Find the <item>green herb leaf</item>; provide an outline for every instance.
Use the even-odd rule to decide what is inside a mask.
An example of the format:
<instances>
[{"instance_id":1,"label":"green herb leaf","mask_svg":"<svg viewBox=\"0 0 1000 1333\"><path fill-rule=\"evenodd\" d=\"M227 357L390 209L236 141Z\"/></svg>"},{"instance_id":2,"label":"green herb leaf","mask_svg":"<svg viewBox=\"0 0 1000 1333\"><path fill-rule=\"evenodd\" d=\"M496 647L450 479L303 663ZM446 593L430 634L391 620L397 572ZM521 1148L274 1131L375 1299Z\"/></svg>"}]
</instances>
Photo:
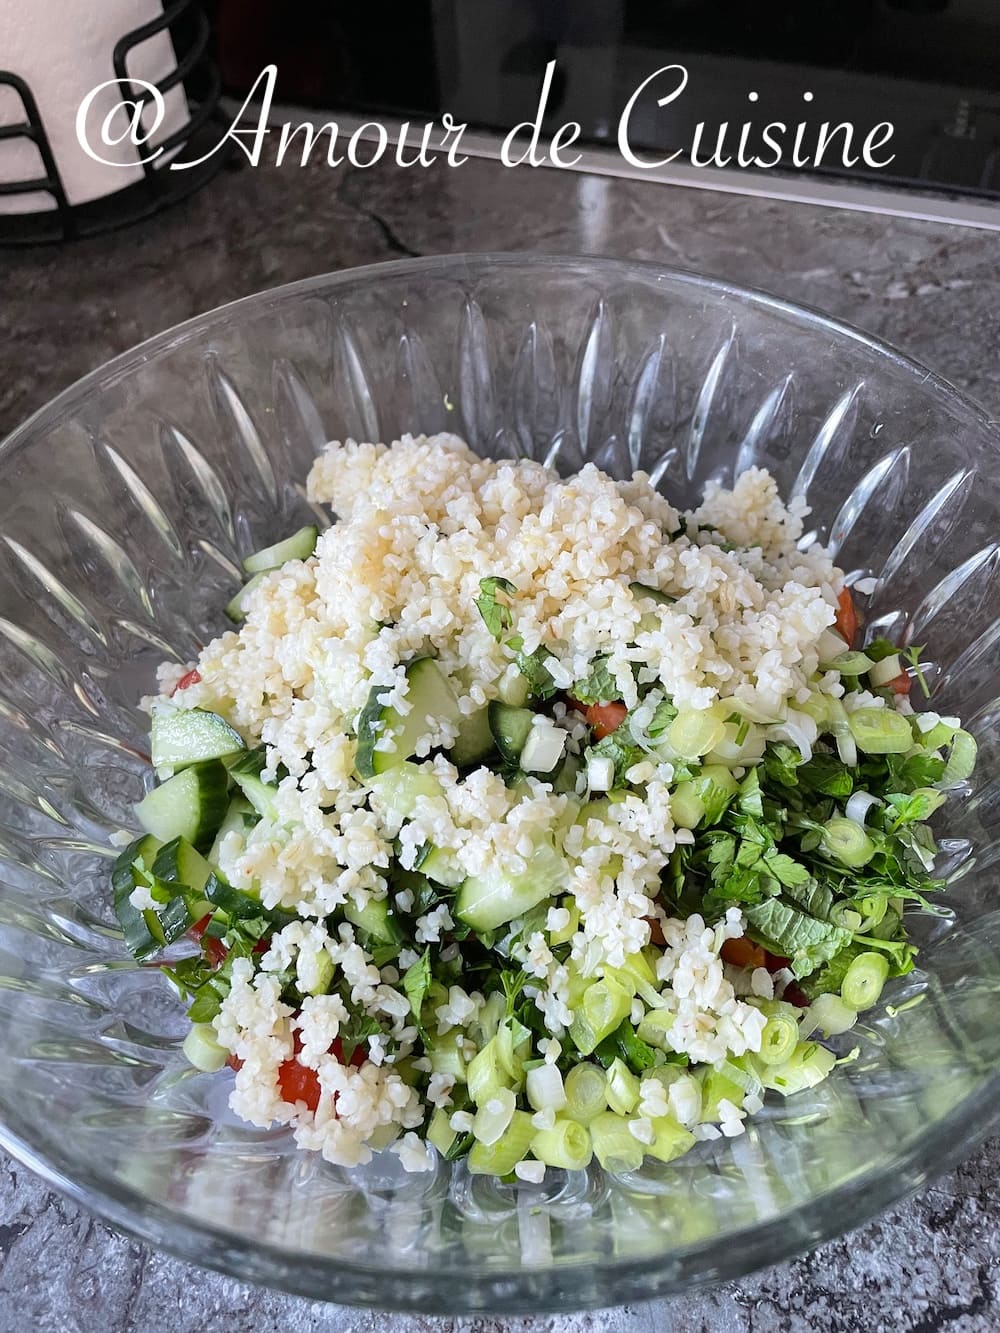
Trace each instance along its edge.
<instances>
[{"instance_id":1,"label":"green herb leaf","mask_svg":"<svg viewBox=\"0 0 1000 1333\"><path fill-rule=\"evenodd\" d=\"M591 664L587 677L574 683L568 693L579 702L587 705L612 702L620 697L621 692L616 682L607 669L607 657L598 657Z\"/></svg>"},{"instance_id":2,"label":"green herb leaf","mask_svg":"<svg viewBox=\"0 0 1000 1333\"><path fill-rule=\"evenodd\" d=\"M347 1023L342 1023L338 1034L341 1045L344 1061L349 1062L358 1046L369 1037L381 1033L381 1026L377 1020L363 1013L349 1015Z\"/></svg>"},{"instance_id":3,"label":"green herb leaf","mask_svg":"<svg viewBox=\"0 0 1000 1333\"><path fill-rule=\"evenodd\" d=\"M516 594L517 590L514 584L501 576L491 576L480 579L480 596L475 599L475 603L488 630L498 642L513 625L513 618L511 608L511 600Z\"/></svg>"},{"instance_id":4,"label":"green herb leaf","mask_svg":"<svg viewBox=\"0 0 1000 1333\"><path fill-rule=\"evenodd\" d=\"M746 908L745 915L753 935L771 951L790 958L793 972L799 978L807 976L823 963L831 959L852 940L850 932L810 916L776 898L772 898Z\"/></svg>"},{"instance_id":5,"label":"green herb leaf","mask_svg":"<svg viewBox=\"0 0 1000 1333\"><path fill-rule=\"evenodd\" d=\"M626 719L616 730L586 749L584 756L585 765L593 757L610 757L614 764L614 776L612 790L623 788L628 785L625 776L628 770L644 757L644 752L632 740Z\"/></svg>"},{"instance_id":6,"label":"green herb leaf","mask_svg":"<svg viewBox=\"0 0 1000 1333\"><path fill-rule=\"evenodd\" d=\"M410 1003L411 1011L419 1025L421 1021L421 1009L433 980L431 968L430 948L427 947L419 960L411 965L402 977L402 988Z\"/></svg>"},{"instance_id":7,"label":"green herb leaf","mask_svg":"<svg viewBox=\"0 0 1000 1333\"><path fill-rule=\"evenodd\" d=\"M556 693L556 687L545 661L549 654L541 647L536 648L530 655L522 651L523 640L518 636L514 636L506 642L514 653L514 661L521 673L528 679L531 696L545 700Z\"/></svg>"}]
</instances>

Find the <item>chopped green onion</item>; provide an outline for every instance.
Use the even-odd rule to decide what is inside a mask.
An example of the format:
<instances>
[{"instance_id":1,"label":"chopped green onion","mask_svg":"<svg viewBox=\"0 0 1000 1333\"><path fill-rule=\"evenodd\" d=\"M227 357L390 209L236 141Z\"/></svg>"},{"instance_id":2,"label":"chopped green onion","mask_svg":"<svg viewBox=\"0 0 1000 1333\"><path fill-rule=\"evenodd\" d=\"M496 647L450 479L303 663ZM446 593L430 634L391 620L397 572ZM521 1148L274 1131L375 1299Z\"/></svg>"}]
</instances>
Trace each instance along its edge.
<instances>
[{"instance_id":1,"label":"chopped green onion","mask_svg":"<svg viewBox=\"0 0 1000 1333\"><path fill-rule=\"evenodd\" d=\"M646 1013L641 1020L636 1030L638 1038L649 1045L661 1050L668 1051L673 1049L667 1041L667 1033L676 1020L676 1014L669 1010L660 1008L652 1010Z\"/></svg>"},{"instance_id":2,"label":"chopped green onion","mask_svg":"<svg viewBox=\"0 0 1000 1333\"><path fill-rule=\"evenodd\" d=\"M601 1166L606 1170L618 1172L636 1170L641 1167L644 1154L644 1147L630 1132L627 1121L623 1120L620 1114L605 1112L594 1119L589 1128L594 1153Z\"/></svg>"},{"instance_id":3,"label":"chopped green onion","mask_svg":"<svg viewBox=\"0 0 1000 1333\"><path fill-rule=\"evenodd\" d=\"M187 1034L182 1047L184 1055L191 1065L203 1072L216 1072L224 1067L228 1058L229 1052L219 1044L214 1027L209 1023L195 1023Z\"/></svg>"},{"instance_id":4,"label":"chopped green onion","mask_svg":"<svg viewBox=\"0 0 1000 1333\"><path fill-rule=\"evenodd\" d=\"M839 1035L853 1027L857 1021L858 1015L856 1010L844 1002L842 998L831 992L818 995L810 1006L808 1013L809 1018L826 1038Z\"/></svg>"},{"instance_id":5,"label":"chopped green onion","mask_svg":"<svg viewBox=\"0 0 1000 1333\"><path fill-rule=\"evenodd\" d=\"M620 1058L616 1058L608 1069L606 1079L606 1099L611 1110L621 1116L630 1114L638 1103L640 1098L640 1082L638 1078Z\"/></svg>"},{"instance_id":6,"label":"chopped green onion","mask_svg":"<svg viewBox=\"0 0 1000 1333\"><path fill-rule=\"evenodd\" d=\"M551 1129L536 1131L529 1145L535 1157L547 1165L568 1170L581 1170L589 1164L592 1156L591 1136L586 1128L572 1119L558 1119Z\"/></svg>"},{"instance_id":7,"label":"chopped green onion","mask_svg":"<svg viewBox=\"0 0 1000 1333\"><path fill-rule=\"evenodd\" d=\"M567 1099L562 1074L555 1064L544 1063L529 1070L526 1077L526 1094L530 1105L537 1111L548 1109L555 1111L562 1110L566 1105Z\"/></svg>"},{"instance_id":8,"label":"chopped green onion","mask_svg":"<svg viewBox=\"0 0 1000 1333\"><path fill-rule=\"evenodd\" d=\"M827 856L850 868L859 868L867 864L875 854L876 847L861 825L851 819L840 817L833 817L824 824L821 836L821 848Z\"/></svg>"},{"instance_id":9,"label":"chopped green onion","mask_svg":"<svg viewBox=\"0 0 1000 1333\"><path fill-rule=\"evenodd\" d=\"M765 1087L788 1096L815 1086L827 1077L836 1063L835 1053L813 1042L800 1042L787 1062L783 1065L762 1068L762 1081Z\"/></svg>"},{"instance_id":10,"label":"chopped green onion","mask_svg":"<svg viewBox=\"0 0 1000 1333\"><path fill-rule=\"evenodd\" d=\"M761 1046L757 1058L767 1066L779 1065L785 1063L791 1055L799 1039L799 1027L795 1018L784 1014L774 1014L768 1018L761 1037Z\"/></svg>"},{"instance_id":11,"label":"chopped green onion","mask_svg":"<svg viewBox=\"0 0 1000 1333\"><path fill-rule=\"evenodd\" d=\"M584 992L582 1002L576 1009L574 1020L568 1033L582 1055L587 1055L629 1015L634 994L634 986L630 989L626 988L614 977L606 976L601 980L590 984Z\"/></svg>"},{"instance_id":12,"label":"chopped green onion","mask_svg":"<svg viewBox=\"0 0 1000 1333\"><path fill-rule=\"evenodd\" d=\"M967 731L959 728L954 735L945 769L939 782L940 787L949 787L965 780L971 776L975 766L978 748L975 738Z\"/></svg>"},{"instance_id":13,"label":"chopped green onion","mask_svg":"<svg viewBox=\"0 0 1000 1333\"><path fill-rule=\"evenodd\" d=\"M498 1090L487 1100L480 1105L473 1122L472 1131L477 1141L489 1146L493 1145L502 1137L510 1123L516 1108L516 1095L509 1089L504 1088Z\"/></svg>"},{"instance_id":14,"label":"chopped green onion","mask_svg":"<svg viewBox=\"0 0 1000 1333\"><path fill-rule=\"evenodd\" d=\"M680 711L669 727L666 734L667 743L678 756L691 760L698 758L715 748L725 737L725 720L710 711L688 709Z\"/></svg>"},{"instance_id":15,"label":"chopped green onion","mask_svg":"<svg viewBox=\"0 0 1000 1333\"><path fill-rule=\"evenodd\" d=\"M695 1137L670 1115L653 1119L654 1141L645 1148L646 1153L665 1163L669 1162L687 1152L696 1142Z\"/></svg>"},{"instance_id":16,"label":"chopped green onion","mask_svg":"<svg viewBox=\"0 0 1000 1333\"><path fill-rule=\"evenodd\" d=\"M480 1051L469 1064L467 1071L467 1079L469 1096L477 1105L481 1105L501 1089L508 1087L508 1081L499 1064L496 1038L492 1038Z\"/></svg>"},{"instance_id":17,"label":"chopped green onion","mask_svg":"<svg viewBox=\"0 0 1000 1333\"><path fill-rule=\"evenodd\" d=\"M912 731L906 717L890 708L871 708L860 708L848 715L848 725L859 749L868 754L904 753L913 747Z\"/></svg>"},{"instance_id":18,"label":"chopped green onion","mask_svg":"<svg viewBox=\"0 0 1000 1333\"><path fill-rule=\"evenodd\" d=\"M478 1141L473 1143L466 1160L469 1171L474 1174L484 1174L501 1176L509 1174L526 1155L532 1145L536 1132L529 1114L522 1111L515 1111L506 1131L498 1141L488 1145Z\"/></svg>"},{"instance_id":19,"label":"chopped green onion","mask_svg":"<svg viewBox=\"0 0 1000 1333\"><path fill-rule=\"evenodd\" d=\"M874 688L880 688L886 685L904 672L901 660L898 653L886 657L874 664L868 673L869 681Z\"/></svg>"},{"instance_id":20,"label":"chopped green onion","mask_svg":"<svg viewBox=\"0 0 1000 1333\"><path fill-rule=\"evenodd\" d=\"M604 1071L594 1064L584 1062L573 1067L565 1077L566 1116L584 1126L607 1108L607 1080Z\"/></svg>"},{"instance_id":21,"label":"chopped green onion","mask_svg":"<svg viewBox=\"0 0 1000 1333\"><path fill-rule=\"evenodd\" d=\"M450 1112L442 1107L437 1107L431 1117L426 1132L426 1138L438 1151L442 1156L446 1156L458 1136L450 1125Z\"/></svg>"},{"instance_id":22,"label":"chopped green onion","mask_svg":"<svg viewBox=\"0 0 1000 1333\"><path fill-rule=\"evenodd\" d=\"M845 1004L856 1010L866 1009L875 1004L881 993L889 972L889 964L887 958L881 954L869 951L859 954L853 961L846 972L841 988L841 995Z\"/></svg>"},{"instance_id":23,"label":"chopped green onion","mask_svg":"<svg viewBox=\"0 0 1000 1333\"><path fill-rule=\"evenodd\" d=\"M840 654L830 662L821 662L822 668L835 670L843 676L855 677L873 671L877 664L862 651L848 651Z\"/></svg>"}]
</instances>

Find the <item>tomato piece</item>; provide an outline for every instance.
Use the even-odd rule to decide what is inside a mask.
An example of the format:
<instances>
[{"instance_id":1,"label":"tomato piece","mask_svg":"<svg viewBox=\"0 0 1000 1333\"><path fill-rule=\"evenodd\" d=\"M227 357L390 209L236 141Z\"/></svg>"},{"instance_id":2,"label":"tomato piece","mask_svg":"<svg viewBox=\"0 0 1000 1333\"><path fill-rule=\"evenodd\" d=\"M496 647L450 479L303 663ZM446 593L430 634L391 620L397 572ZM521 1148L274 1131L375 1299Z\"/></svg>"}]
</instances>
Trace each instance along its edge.
<instances>
[{"instance_id":1,"label":"tomato piece","mask_svg":"<svg viewBox=\"0 0 1000 1333\"><path fill-rule=\"evenodd\" d=\"M207 936L201 941L204 953L212 968L218 968L223 964L228 956L228 948L219 938L212 936Z\"/></svg>"},{"instance_id":2,"label":"tomato piece","mask_svg":"<svg viewBox=\"0 0 1000 1333\"><path fill-rule=\"evenodd\" d=\"M747 936L725 939L720 951L720 955L723 961L733 966L758 968L764 966L766 962L766 952L762 947L755 944Z\"/></svg>"},{"instance_id":3,"label":"tomato piece","mask_svg":"<svg viewBox=\"0 0 1000 1333\"><path fill-rule=\"evenodd\" d=\"M887 684L887 688L891 689L896 695L909 695L912 683L911 677L904 671L897 676L891 679Z\"/></svg>"},{"instance_id":4,"label":"tomato piece","mask_svg":"<svg viewBox=\"0 0 1000 1333\"><path fill-rule=\"evenodd\" d=\"M659 947L664 948L666 943L661 924L658 919L649 917L644 918L650 928L650 942Z\"/></svg>"},{"instance_id":5,"label":"tomato piece","mask_svg":"<svg viewBox=\"0 0 1000 1333\"><path fill-rule=\"evenodd\" d=\"M354 1049L348 1063L351 1067L358 1068L365 1063L367 1056L366 1050L363 1043L359 1043ZM340 1063L344 1063L343 1047L339 1037L334 1039L329 1049L329 1053L333 1054Z\"/></svg>"},{"instance_id":6,"label":"tomato piece","mask_svg":"<svg viewBox=\"0 0 1000 1333\"><path fill-rule=\"evenodd\" d=\"M234 1053L230 1053L225 1063L233 1070L238 1072L243 1066L243 1060Z\"/></svg>"},{"instance_id":7,"label":"tomato piece","mask_svg":"<svg viewBox=\"0 0 1000 1333\"><path fill-rule=\"evenodd\" d=\"M212 914L208 913L196 922L188 929L187 933L189 937L196 941L200 941L212 918Z\"/></svg>"},{"instance_id":8,"label":"tomato piece","mask_svg":"<svg viewBox=\"0 0 1000 1333\"><path fill-rule=\"evenodd\" d=\"M794 980L786 983L781 997L796 1007L807 1009L810 1003L809 999ZM779 971L790 967L791 960L786 957L766 952L765 966L772 975Z\"/></svg>"},{"instance_id":9,"label":"tomato piece","mask_svg":"<svg viewBox=\"0 0 1000 1333\"><path fill-rule=\"evenodd\" d=\"M283 1062L278 1068L277 1075L278 1086L283 1100L290 1103L303 1102L311 1112L315 1112L319 1104L321 1089L318 1074L313 1070L299 1063L297 1059L293 1058Z\"/></svg>"},{"instance_id":10,"label":"tomato piece","mask_svg":"<svg viewBox=\"0 0 1000 1333\"><path fill-rule=\"evenodd\" d=\"M859 625L859 620L850 589L844 588L838 596L838 607L835 624L837 630L847 643L848 647L853 649Z\"/></svg>"},{"instance_id":11,"label":"tomato piece","mask_svg":"<svg viewBox=\"0 0 1000 1333\"><path fill-rule=\"evenodd\" d=\"M627 708L620 700L605 704L594 704L587 707L586 712L586 720L592 729L596 739L600 740L612 733L621 725L627 714Z\"/></svg>"},{"instance_id":12,"label":"tomato piece","mask_svg":"<svg viewBox=\"0 0 1000 1333\"><path fill-rule=\"evenodd\" d=\"M192 668L179 679L171 693L171 698L177 691L185 689L200 682L202 678L197 668Z\"/></svg>"}]
</instances>

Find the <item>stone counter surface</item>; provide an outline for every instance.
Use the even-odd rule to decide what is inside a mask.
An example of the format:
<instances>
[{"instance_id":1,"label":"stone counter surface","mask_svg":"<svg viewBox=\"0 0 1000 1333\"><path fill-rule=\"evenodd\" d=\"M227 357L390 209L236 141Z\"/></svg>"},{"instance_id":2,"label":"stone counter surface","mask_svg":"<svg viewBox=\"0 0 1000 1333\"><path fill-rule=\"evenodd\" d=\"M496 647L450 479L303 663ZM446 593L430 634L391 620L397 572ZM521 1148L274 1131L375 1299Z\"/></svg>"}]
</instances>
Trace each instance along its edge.
<instances>
[{"instance_id":1,"label":"stone counter surface","mask_svg":"<svg viewBox=\"0 0 1000 1333\"><path fill-rule=\"evenodd\" d=\"M225 301L320 272L411 255L486 250L581 252L647 259L753 285L842 317L896 344L971 393L1000 419L1000 235L988 232L547 170L508 169L472 160L457 170L247 168L226 173L189 202L140 228L62 249L0 252L0 437L71 381L149 335ZM1000 1146L994 1140L956 1171L867 1226L794 1261L728 1286L676 1300L597 1313L516 1320L408 1318L307 1302L205 1273L124 1239L47 1189L28 1169L0 1159L0 1333L132 1333L292 1333L541 1332L659 1333L671 1329L727 1332L970 1333L1000 1328L1000 1227L997 1210Z\"/></svg>"}]
</instances>

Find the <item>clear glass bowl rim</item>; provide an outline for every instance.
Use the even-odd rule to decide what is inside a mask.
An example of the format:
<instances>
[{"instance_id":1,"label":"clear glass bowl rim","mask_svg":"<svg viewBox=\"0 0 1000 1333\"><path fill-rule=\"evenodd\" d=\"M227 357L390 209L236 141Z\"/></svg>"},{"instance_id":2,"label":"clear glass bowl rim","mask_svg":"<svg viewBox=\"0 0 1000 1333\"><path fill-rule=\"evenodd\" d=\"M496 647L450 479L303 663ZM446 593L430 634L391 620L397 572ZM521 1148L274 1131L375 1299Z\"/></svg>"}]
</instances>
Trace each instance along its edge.
<instances>
[{"instance_id":1,"label":"clear glass bowl rim","mask_svg":"<svg viewBox=\"0 0 1000 1333\"><path fill-rule=\"evenodd\" d=\"M658 1256L632 1261L586 1261L597 1297L567 1301L548 1278L571 1279L573 1268L481 1270L465 1293L454 1282L437 1297L405 1298L406 1269L394 1269L391 1295L386 1303L351 1295L357 1284L371 1292L385 1268L341 1261L260 1242L251 1244L234 1232L182 1216L90 1168L67 1176L33 1145L30 1124L0 1123L0 1146L50 1186L127 1235L197 1265L314 1300L420 1313L544 1313L664 1297L728 1281L783 1261L861 1225L961 1162L1000 1127L1000 1070L884 1168L866 1172L766 1221L716 1239L671 1251L669 1266ZM648 261L538 252L488 252L439 255L377 263L318 275L255 293L204 312L149 338L76 380L0 441L0 463L41 428L50 429L95 391L112 386L136 367L240 314L299 296L393 276L461 278L505 267L551 269L587 266L612 278L642 272L787 316L862 346L912 376L921 388L946 398L965 418L995 437L1000 462L998 424L979 404L939 374L875 336L819 310L753 288Z\"/></svg>"}]
</instances>

